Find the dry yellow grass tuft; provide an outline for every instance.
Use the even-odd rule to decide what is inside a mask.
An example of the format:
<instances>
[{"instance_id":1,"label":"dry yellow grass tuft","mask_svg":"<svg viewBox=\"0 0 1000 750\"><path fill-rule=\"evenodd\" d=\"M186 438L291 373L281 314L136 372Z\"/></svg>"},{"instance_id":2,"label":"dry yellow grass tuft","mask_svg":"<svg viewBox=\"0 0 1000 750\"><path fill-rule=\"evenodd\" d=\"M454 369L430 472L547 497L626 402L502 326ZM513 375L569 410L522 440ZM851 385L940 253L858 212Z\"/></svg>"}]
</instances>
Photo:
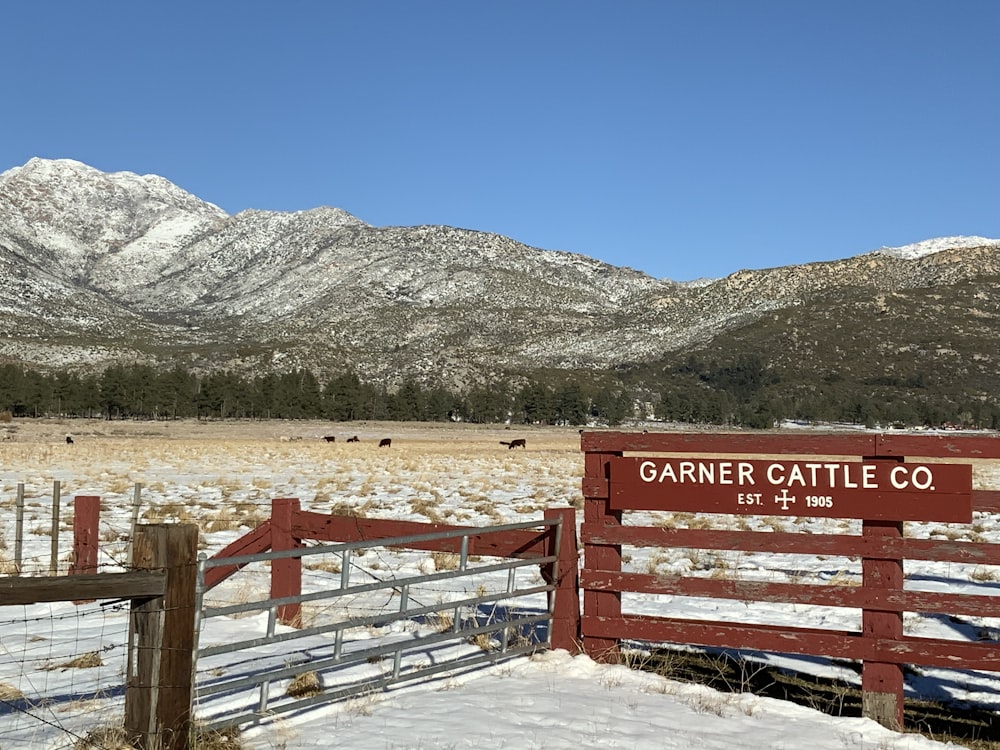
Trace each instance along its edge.
<instances>
[{"instance_id":1,"label":"dry yellow grass tuft","mask_svg":"<svg viewBox=\"0 0 1000 750\"><path fill-rule=\"evenodd\" d=\"M342 562L339 558L330 560L319 560L319 561L303 563L303 568L310 571L318 571L337 574L342 573Z\"/></svg>"},{"instance_id":2,"label":"dry yellow grass tuft","mask_svg":"<svg viewBox=\"0 0 1000 750\"><path fill-rule=\"evenodd\" d=\"M431 558L435 566L435 570L440 571L456 570L460 567L461 558L459 554L448 552L436 551L431 553Z\"/></svg>"},{"instance_id":3,"label":"dry yellow grass tuft","mask_svg":"<svg viewBox=\"0 0 1000 750\"><path fill-rule=\"evenodd\" d=\"M59 669L84 668L94 668L103 666L103 662L98 652L88 652L63 663L42 667L42 669L50 671Z\"/></svg>"},{"instance_id":4,"label":"dry yellow grass tuft","mask_svg":"<svg viewBox=\"0 0 1000 750\"><path fill-rule=\"evenodd\" d=\"M17 688L9 684L0 682L0 700L7 701L12 701L20 699L24 697L23 693Z\"/></svg>"},{"instance_id":5,"label":"dry yellow grass tuft","mask_svg":"<svg viewBox=\"0 0 1000 750\"><path fill-rule=\"evenodd\" d=\"M127 733L124 728L115 726L116 727L101 727L90 731L73 745L74 750L134 750L134 745L130 743Z\"/></svg>"},{"instance_id":6,"label":"dry yellow grass tuft","mask_svg":"<svg viewBox=\"0 0 1000 750\"><path fill-rule=\"evenodd\" d=\"M320 694L323 690L322 682L319 676L316 672L310 671L297 675L290 683L286 690L286 694L291 697L309 697Z\"/></svg>"}]
</instances>

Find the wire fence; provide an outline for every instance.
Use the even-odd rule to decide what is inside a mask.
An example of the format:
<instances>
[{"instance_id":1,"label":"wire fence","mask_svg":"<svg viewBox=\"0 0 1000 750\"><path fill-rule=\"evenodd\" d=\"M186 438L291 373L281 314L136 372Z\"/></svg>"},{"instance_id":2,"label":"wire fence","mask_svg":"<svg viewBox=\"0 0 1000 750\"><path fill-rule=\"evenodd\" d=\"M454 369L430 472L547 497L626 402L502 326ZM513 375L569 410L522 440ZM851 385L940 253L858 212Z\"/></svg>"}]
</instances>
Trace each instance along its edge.
<instances>
[{"instance_id":1,"label":"wire fence","mask_svg":"<svg viewBox=\"0 0 1000 750\"><path fill-rule=\"evenodd\" d=\"M0 608L0 748L72 748L101 728L121 725L128 651L128 603L89 603L55 602Z\"/></svg>"},{"instance_id":2,"label":"wire fence","mask_svg":"<svg viewBox=\"0 0 1000 750\"><path fill-rule=\"evenodd\" d=\"M541 577L540 560L503 562L487 557L403 548L384 542L304 549L302 609L308 654L325 653L330 664L364 689L432 675L445 668L427 665L445 659L465 668L545 647L549 624L552 586ZM116 747L122 736L128 668L129 601L12 605L0 594L0 646L0 748L35 747L43 748ZM228 688L218 689L220 673L238 671L260 691L276 690L265 709L270 715L287 702L290 678L274 671L287 668L287 655L274 637L274 602L268 600L269 559L249 565L209 593L201 613L226 623L207 632L225 643L233 640L229 627L245 631L255 613L271 611L272 623L264 638L264 655L251 650L236 655L238 666L211 641L199 680L201 725L231 726ZM19 505L52 519L63 553L56 544L16 558L23 577L46 577L55 559L57 574L72 567L72 513L59 513L61 489L56 483L49 499L18 490ZM127 513L103 507L100 524L101 572L130 570L132 530L143 491L137 484ZM21 528L34 522L26 510L14 527ZM327 691L326 699L344 697L348 692ZM253 717L253 705L241 709L243 718ZM378 668L379 678L367 674Z\"/></svg>"}]
</instances>

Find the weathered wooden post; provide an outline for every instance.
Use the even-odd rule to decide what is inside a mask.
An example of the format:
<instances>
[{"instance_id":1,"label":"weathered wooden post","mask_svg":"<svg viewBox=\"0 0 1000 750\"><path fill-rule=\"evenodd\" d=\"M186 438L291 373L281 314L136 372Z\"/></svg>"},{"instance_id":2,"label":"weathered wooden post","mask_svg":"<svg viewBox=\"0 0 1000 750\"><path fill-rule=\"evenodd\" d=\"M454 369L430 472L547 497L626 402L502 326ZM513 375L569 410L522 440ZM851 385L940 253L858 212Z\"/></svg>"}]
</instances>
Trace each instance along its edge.
<instances>
[{"instance_id":1,"label":"weathered wooden post","mask_svg":"<svg viewBox=\"0 0 1000 750\"><path fill-rule=\"evenodd\" d=\"M558 527L552 527L552 542L547 554L558 558L556 563L551 564L543 574L545 580L555 583L556 587L554 594L555 599L552 611L552 630L550 634L550 644L553 649L561 648L573 653L580 652L580 614L578 557L575 512L574 508L552 508L544 510L544 518L549 519L562 518L561 527L558 534L554 533Z\"/></svg>"},{"instance_id":2,"label":"weathered wooden post","mask_svg":"<svg viewBox=\"0 0 1000 750\"><path fill-rule=\"evenodd\" d=\"M134 486L132 509L127 557L127 564L131 569L133 556L134 540L140 512L142 484L137 482Z\"/></svg>"},{"instance_id":3,"label":"weathered wooden post","mask_svg":"<svg viewBox=\"0 0 1000 750\"><path fill-rule=\"evenodd\" d=\"M23 526L24 522L24 484L19 482L17 486L16 503L15 540L15 554L14 561L16 574L21 575L23 568L23 548L24 530Z\"/></svg>"},{"instance_id":4,"label":"weathered wooden post","mask_svg":"<svg viewBox=\"0 0 1000 750\"><path fill-rule=\"evenodd\" d=\"M58 572L59 527L60 517L60 494L61 486L59 480L55 480L53 486L51 529L50 560L50 574L55 576Z\"/></svg>"},{"instance_id":5,"label":"weathered wooden post","mask_svg":"<svg viewBox=\"0 0 1000 750\"><path fill-rule=\"evenodd\" d=\"M133 600L130 621L130 645L125 704L125 728L131 742L141 750L186 750L190 747L192 688L192 662L195 643L195 616L198 528L194 525L138 525L134 541L134 566L138 569L163 572L167 578L163 597Z\"/></svg>"},{"instance_id":6,"label":"weathered wooden post","mask_svg":"<svg viewBox=\"0 0 1000 750\"><path fill-rule=\"evenodd\" d=\"M902 664L864 659L862 666L862 715L871 718L886 727L898 731L902 731L904 718L904 672ZM899 558L862 558L862 584L866 590L873 590L888 595L903 592L904 576L903 560ZM882 611L865 608L862 612L862 635L875 640L901 641L903 637L903 611ZM895 539L903 539L903 524L898 522L864 520L862 526L862 536Z\"/></svg>"},{"instance_id":7,"label":"weathered wooden post","mask_svg":"<svg viewBox=\"0 0 1000 750\"><path fill-rule=\"evenodd\" d=\"M584 461L583 493L584 497L584 524L594 529L616 529L622 525L622 511L610 508L610 462L612 457L621 456L621 451L603 451L601 446L596 445L597 437L585 432L581 438ZM583 609L592 617L617 619L621 617L621 592L585 590ZM620 544L586 546L584 551L585 565L589 568L620 573L622 567L622 549ZM614 663L620 660L618 639L583 634L583 650L595 660Z\"/></svg>"}]
</instances>

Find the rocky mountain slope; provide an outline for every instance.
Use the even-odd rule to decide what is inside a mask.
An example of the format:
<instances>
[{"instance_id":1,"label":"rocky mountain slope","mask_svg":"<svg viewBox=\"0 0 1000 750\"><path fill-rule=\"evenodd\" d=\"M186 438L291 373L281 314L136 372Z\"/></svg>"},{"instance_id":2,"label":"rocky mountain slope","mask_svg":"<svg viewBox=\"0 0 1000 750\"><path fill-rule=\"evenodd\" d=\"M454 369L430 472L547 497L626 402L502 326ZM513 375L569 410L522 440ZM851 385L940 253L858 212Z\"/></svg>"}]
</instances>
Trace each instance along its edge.
<instances>
[{"instance_id":1,"label":"rocky mountain slope","mask_svg":"<svg viewBox=\"0 0 1000 750\"><path fill-rule=\"evenodd\" d=\"M657 359L760 321L780 309L782 326L794 326L794 312L836 292L864 300L891 299L903 290L933 288L945 295L961 283L1000 275L1000 241L962 238L940 242L927 252L876 252L832 262L741 272L704 284L680 284L571 253L540 250L494 234L442 226L373 227L337 208L322 208L290 213L247 211L231 216L159 177L101 172L75 161L35 159L0 175L0 361L19 361L41 368L99 369L113 361L179 364L197 371L230 369L243 374L305 366L324 377L351 367L366 379L392 384L403 376L461 386L499 373L543 368L602 369Z\"/></svg>"}]
</instances>

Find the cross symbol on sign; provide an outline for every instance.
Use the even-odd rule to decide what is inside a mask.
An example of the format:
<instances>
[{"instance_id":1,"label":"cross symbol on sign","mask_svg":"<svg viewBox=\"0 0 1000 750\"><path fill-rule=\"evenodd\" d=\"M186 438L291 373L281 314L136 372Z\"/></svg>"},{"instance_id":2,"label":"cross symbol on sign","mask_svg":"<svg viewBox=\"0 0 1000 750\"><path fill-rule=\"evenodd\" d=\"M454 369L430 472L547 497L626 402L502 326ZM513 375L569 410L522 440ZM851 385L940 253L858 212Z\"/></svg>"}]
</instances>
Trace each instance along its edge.
<instances>
[{"instance_id":1,"label":"cross symbol on sign","mask_svg":"<svg viewBox=\"0 0 1000 750\"><path fill-rule=\"evenodd\" d=\"M782 511L787 511L789 503L795 504L796 500L795 496L788 496L787 488L783 488L781 496L777 495L774 497L775 503L782 503Z\"/></svg>"}]
</instances>

